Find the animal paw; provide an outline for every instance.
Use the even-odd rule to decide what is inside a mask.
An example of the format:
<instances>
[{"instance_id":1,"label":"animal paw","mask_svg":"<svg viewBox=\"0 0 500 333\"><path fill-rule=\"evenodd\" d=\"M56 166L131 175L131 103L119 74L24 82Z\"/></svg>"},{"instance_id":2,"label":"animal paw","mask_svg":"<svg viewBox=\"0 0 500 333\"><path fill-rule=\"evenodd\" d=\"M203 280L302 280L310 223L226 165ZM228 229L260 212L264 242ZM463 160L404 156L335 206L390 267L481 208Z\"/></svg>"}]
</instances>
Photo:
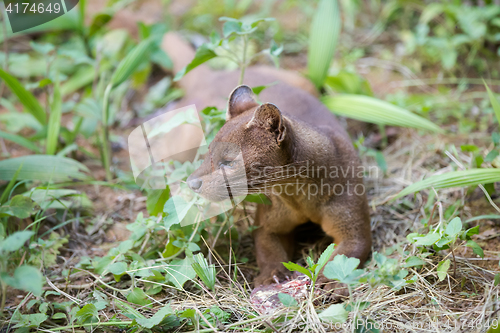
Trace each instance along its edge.
<instances>
[{"instance_id":1,"label":"animal paw","mask_svg":"<svg viewBox=\"0 0 500 333\"><path fill-rule=\"evenodd\" d=\"M254 286L257 287L263 285L268 285L276 283L279 283L290 280L292 276L292 273L285 268L283 266L283 269L279 268L274 269L266 272L266 271L260 273L254 280Z\"/></svg>"}]
</instances>

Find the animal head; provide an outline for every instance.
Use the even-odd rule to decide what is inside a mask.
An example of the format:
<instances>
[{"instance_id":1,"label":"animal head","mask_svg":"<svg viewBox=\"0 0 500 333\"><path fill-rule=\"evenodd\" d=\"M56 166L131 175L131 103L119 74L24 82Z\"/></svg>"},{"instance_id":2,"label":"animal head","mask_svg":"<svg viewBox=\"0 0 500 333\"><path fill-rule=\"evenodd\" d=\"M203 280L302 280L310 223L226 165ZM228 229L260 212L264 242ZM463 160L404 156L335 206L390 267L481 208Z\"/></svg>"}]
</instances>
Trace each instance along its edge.
<instances>
[{"instance_id":1,"label":"animal head","mask_svg":"<svg viewBox=\"0 0 500 333\"><path fill-rule=\"evenodd\" d=\"M291 156L287 136L287 123L278 107L270 103L260 105L256 102L252 90L248 86L242 85L233 90L229 97L226 122L209 146L208 152L201 166L190 175L187 181L190 188L204 197L212 201L220 201L232 196L237 196L256 191L273 177L267 177L262 173L263 167L269 170L283 166L290 162Z\"/></svg>"}]
</instances>

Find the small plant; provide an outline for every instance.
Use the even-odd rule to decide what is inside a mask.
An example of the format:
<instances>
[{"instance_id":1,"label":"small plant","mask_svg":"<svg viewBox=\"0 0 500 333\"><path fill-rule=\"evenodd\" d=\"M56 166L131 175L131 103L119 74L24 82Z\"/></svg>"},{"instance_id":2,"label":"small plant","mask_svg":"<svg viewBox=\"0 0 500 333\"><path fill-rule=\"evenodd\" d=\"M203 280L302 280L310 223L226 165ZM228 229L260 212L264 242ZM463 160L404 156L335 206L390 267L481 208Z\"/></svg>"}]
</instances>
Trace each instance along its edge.
<instances>
[{"instance_id":1,"label":"small plant","mask_svg":"<svg viewBox=\"0 0 500 333\"><path fill-rule=\"evenodd\" d=\"M472 248L474 253L484 259L484 252L476 242L471 239L471 236L478 233L479 226L464 230L462 222L459 217L455 217L448 224L440 223L435 228L429 223L429 233L412 233L407 236L407 239L416 246L419 251L421 256L425 257L431 254L427 250L430 246L436 253L445 250L449 250L453 260L453 276L456 276L456 265L455 252L458 247L465 246ZM437 273L440 281L445 279L451 264L451 260L446 258L441 260L437 267ZM406 267L419 266L423 265L425 262L417 256L411 256L406 261Z\"/></svg>"},{"instance_id":2,"label":"small plant","mask_svg":"<svg viewBox=\"0 0 500 333\"><path fill-rule=\"evenodd\" d=\"M258 53L251 55L248 54L248 44L252 34L256 31L259 23L273 21L275 18L262 18L249 21L245 21L227 17L222 17L218 20L225 22L223 26L223 38L217 32L213 32L210 36L210 42L202 44L197 50L194 59L184 68L176 74L174 80L179 80L190 71L209 60L218 57L224 57L235 63L240 68L240 73L239 84L244 83L244 75L246 69L254 58L261 54L268 54L278 66L278 57L284 48L278 46L273 40L269 49L262 50ZM242 48L240 56L231 49L231 44L237 42L242 42Z\"/></svg>"}]
</instances>

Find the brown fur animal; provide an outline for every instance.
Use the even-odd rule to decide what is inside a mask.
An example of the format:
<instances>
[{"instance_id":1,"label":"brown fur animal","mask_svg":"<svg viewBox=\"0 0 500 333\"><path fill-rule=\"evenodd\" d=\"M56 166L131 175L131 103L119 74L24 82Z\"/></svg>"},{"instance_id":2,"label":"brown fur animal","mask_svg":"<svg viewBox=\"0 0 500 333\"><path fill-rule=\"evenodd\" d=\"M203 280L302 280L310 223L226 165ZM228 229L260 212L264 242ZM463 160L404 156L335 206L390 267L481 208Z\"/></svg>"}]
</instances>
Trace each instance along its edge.
<instances>
[{"instance_id":1,"label":"brown fur animal","mask_svg":"<svg viewBox=\"0 0 500 333\"><path fill-rule=\"evenodd\" d=\"M195 103L199 110L207 106L228 104L227 121L216 136L203 163L188 179L188 184L194 191L211 200L219 201L228 183L247 188L251 192L265 192L271 201L271 205L258 204L254 223L259 227L254 231L256 257L261 272L255 279L255 286L273 283L276 279L282 280L291 273L281 263L291 260L294 247L293 232L296 227L309 221L319 225L337 244L333 256L341 254L360 259L362 263L366 260L371 249L371 234L368 208L363 186L363 171L358 157L348 135L328 109L314 96L316 92L310 83L299 75L268 67L252 67L247 70L243 85L231 91L236 85L239 72L215 72L204 66L189 73L182 83L187 95L181 102L179 106ZM183 54L191 52L185 44L171 45L178 42L178 36L169 34L164 41L165 50L172 56L178 70L192 58ZM264 90L259 97L265 104L257 103L248 85L253 86L268 84L276 81L280 82ZM325 289L331 289L335 284L329 283ZM235 159L240 153L244 161ZM324 283L327 279L320 277L319 282ZM245 185L238 182L246 177ZM229 95L229 102L222 97Z\"/></svg>"}]
</instances>

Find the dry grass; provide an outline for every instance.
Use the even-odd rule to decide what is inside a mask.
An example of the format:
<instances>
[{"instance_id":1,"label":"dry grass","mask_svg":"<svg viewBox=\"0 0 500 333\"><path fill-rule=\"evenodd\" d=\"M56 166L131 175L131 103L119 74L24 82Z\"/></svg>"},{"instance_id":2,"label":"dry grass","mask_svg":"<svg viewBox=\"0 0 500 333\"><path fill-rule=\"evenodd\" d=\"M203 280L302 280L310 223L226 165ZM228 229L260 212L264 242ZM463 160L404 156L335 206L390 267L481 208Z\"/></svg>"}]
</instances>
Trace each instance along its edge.
<instances>
[{"instance_id":1,"label":"dry grass","mask_svg":"<svg viewBox=\"0 0 500 333\"><path fill-rule=\"evenodd\" d=\"M481 260L469 251L456 251L456 275L453 274L453 265L444 281L438 281L436 270L438 262L451 256L443 251L426 259L426 265L419 269L410 268L407 278L415 281L396 291L386 286L371 287L365 283L356 288L350 299L365 304L365 308L351 311L348 321L342 326L324 323L318 317L318 312L329 306L312 296L296 308L284 308L271 315L259 315L250 300L252 274L256 267L252 252L252 244L248 234L243 232L251 223L251 218L239 211L235 216L235 221L243 236L237 249L237 258L250 257L250 262L229 265L213 248L210 257L217 268L218 281L214 291L208 291L199 281L188 282L183 291L166 284L161 284L164 291L152 299L154 307L147 311L152 313L169 302L174 310L194 309L199 315L200 332L307 332L354 331L353 324L356 318L385 332L484 332L487 325L497 318L499 288L494 285L494 277L498 270L498 248L487 247L485 260ZM383 252L390 248L397 249L390 256L401 260L410 255L416 255L416 248L406 242L406 234L422 228L421 219L428 218L429 207L427 193L422 192L413 198L406 198L392 202L387 199L404 187L431 173L441 173L454 169L453 161L445 154L450 143L445 137L421 136L414 131L402 129L397 139L385 148L384 153L388 166L388 175L369 178L366 182L372 209L372 227L374 239L374 251ZM466 191L462 189L439 190L436 197L445 209L460 200L459 213L463 220L474 216L494 212L492 208L484 205L485 199L473 194L466 197ZM231 315L228 322L213 325L200 315L207 309L215 305ZM67 296L83 300L98 284L90 283L87 290L66 288ZM104 286L104 292L111 298L124 299L120 294ZM467 154L459 154L454 157L467 166L471 161ZM175 332L186 332L193 327L184 326L178 327ZM107 317L117 314L122 317L119 310L108 310ZM363 157L366 166L374 162L367 157ZM485 227L495 229L495 225L483 223ZM436 213L435 220L444 218ZM252 211L252 207L247 207L247 214ZM137 279L138 287L144 281ZM213 238L206 243L212 244ZM477 205L478 199L483 204ZM476 201L468 199L477 197Z\"/></svg>"}]
</instances>

